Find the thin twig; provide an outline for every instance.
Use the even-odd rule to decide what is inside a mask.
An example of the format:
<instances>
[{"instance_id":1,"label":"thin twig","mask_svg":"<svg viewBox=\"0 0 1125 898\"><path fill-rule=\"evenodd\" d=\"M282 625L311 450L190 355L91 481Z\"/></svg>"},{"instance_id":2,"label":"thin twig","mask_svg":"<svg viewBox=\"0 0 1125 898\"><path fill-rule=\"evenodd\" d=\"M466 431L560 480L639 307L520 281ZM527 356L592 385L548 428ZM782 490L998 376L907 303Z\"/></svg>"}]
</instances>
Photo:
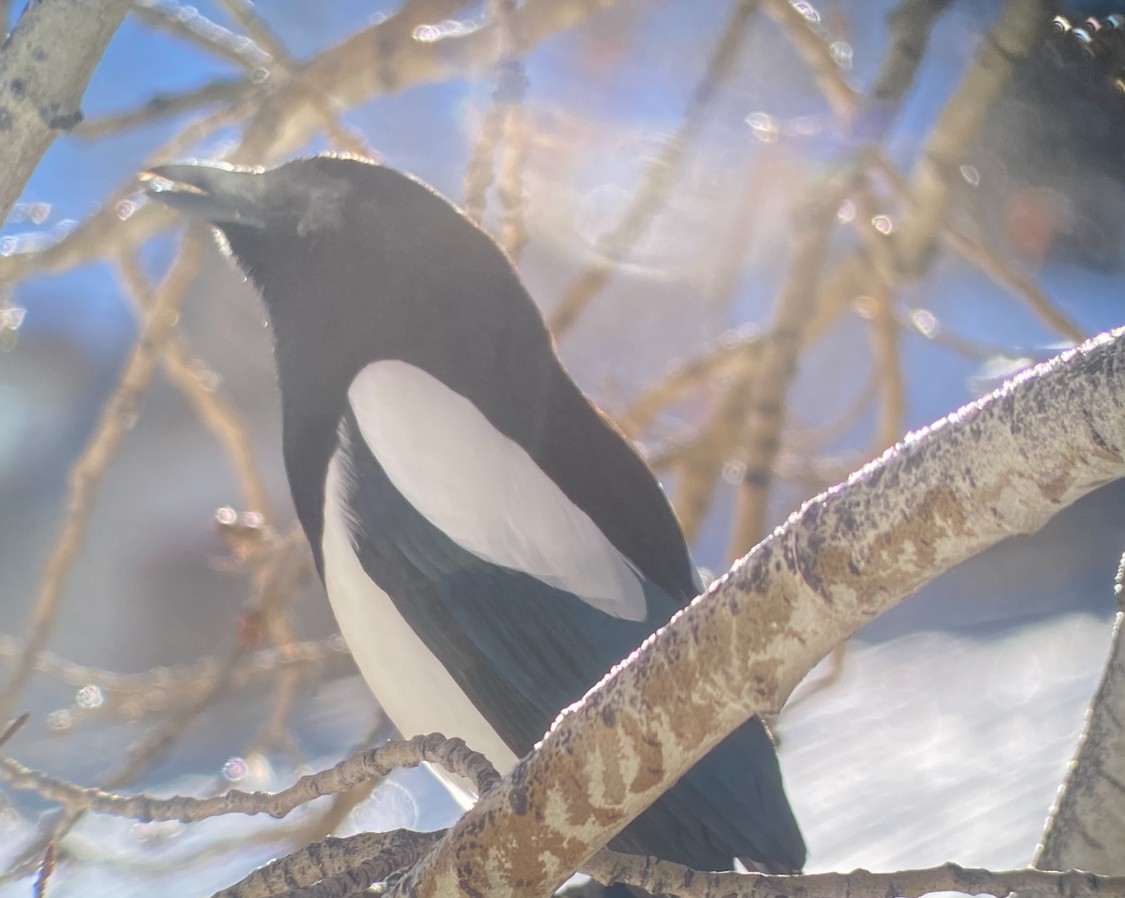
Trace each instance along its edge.
<instances>
[{"instance_id":1,"label":"thin twig","mask_svg":"<svg viewBox=\"0 0 1125 898\"><path fill-rule=\"evenodd\" d=\"M897 441L904 430L905 412L905 385L899 349L899 327L894 312L895 271L893 253L885 234L874 226L878 211L875 195L870 184L865 182L852 194L858 211L856 224L872 266L872 290L858 305L861 314L869 320L875 367L875 375L880 398L879 413L873 441L873 455L877 455Z\"/></svg>"},{"instance_id":2,"label":"thin twig","mask_svg":"<svg viewBox=\"0 0 1125 898\"><path fill-rule=\"evenodd\" d=\"M363 751L329 769L301 777L293 786L275 793L232 791L209 798L182 796L159 798L143 794L127 796L100 789L85 788L29 768L11 759L0 757L0 777L10 788L34 792L45 800L61 803L72 813L89 811L147 822L178 821L186 823L232 814L252 816L265 814L280 820L296 808L325 795L347 791L368 780L382 778L393 770L431 763L473 781L481 795L498 782L499 776L485 757L471 750L459 739L449 739L440 734L429 734Z\"/></svg>"},{"instance_id":3,"label":"thin twig","mask_svg":"<svg viewBox=\"0 0 1125 898\"><path fill-rule=\"evenodd\" d=\"M141 398L147 391L164 345L175 331L180 304L197 272L204 244L209 237L204 227L188 232L175 262L150 302L147 316L113 393L91 438L70 472L66 518L47 563L31 608L23 650L11 678L0 696L0 720L7 719L34 672L37 659L53 630L73 563L84 541L91 511L105 472L116 453L127 430L134 421Z\"/></svg>"},{"instance_id":4,"label":"thin twig","mask_svg":"<svg viewBox=\"0 0 1125 898\"><path fill-rule=\"evenodd\" d=\"M1089 335L1053 304L1032 277L982 243L975 240L958 227L948 222L943 225L941 236L951 249L976 266L997 284L1025 302L1028 306L1050 329L1076 343L1084 341ZM872 166L898 196L907 202L911 202L908 184L900 172L880 153L873 157Z\"/></svg>"},{"instance_id":5,"label":"thin twig","mask_svg":"<svg viewBox=\"0 0 1125 898\"><path fill-rule=\"evenodd\" d=\"M302 67L247 0L220 0L221 6L238 24L253 41L264 49L272 61L271 66L274 71L283 74L290 83L301 84L300 73ZM310 89L303 95L320 117L328 137L340 149L363 157L372 157L376 155L361 132L344 124L341 120L341 111L334 103L330 95Z\"/></svg>"},{"instance_id":6,"label":"thin twig","mask_svg":"<svg viewBox=\"0 0 1125 898\"><path fill-rule=\"evenodd\" d=\"M1008 0L997 22L981 44L981 49L953 98L948 102L928 138L924 154L912 172L909 191L911 199L895 240L898 269L909 278L919 278L929 265L937 238L941 231L950 197L950 185L1002 91L1009 82L1016 67L1039 42L1050 26L1055 4L1050 0Z\"/></svg>"},{"instance_id":7,"label":"thin twig","mask_svg":"<svg viewBox=\"0 0 1125 898\"><path fill-rule=\"evenodd\" d=\"M771 491L774 463L779 450L788 390L796 371L798 358L805 339L804 331L815 307L822 268L839 206L853 188L853 178L845 172L835 174L813 186L809 193L813 198L794 233L798 237L789 262L785 283L779 296L751 390L753 394L745 440L746 451L745 468L739 486L735 523L728 547L728 556L734 558L742 555L765 536L769 496Z\"/></svg>"},{"instance_id":8,"label":"thin twig","mask_svg":"<svg viewBox=\"0 0 1125 898\"><path fill-rule=\"evenodd\" d=\"M937 19L949 5L950 0L902 0L886 17L891 41L871 90L871 99L884 104L897 105L913 84L918 69L924 57L933 27Z\"/></svg>"},{"instance_id":9,"label":"thin twig","mask_svg":"<svg viewBox=\"0 0 1125 898\"><path fill-rule=\"evenodd\" d=\"M299 524L294 526L277 548L277 564L266 568L257 585L261 599L256 603L258 612L264 617L269 638L278 651L286 651L297 642L288 608L289 600L298 587L312 575L314 570L308 551L304 532ZM268 715L254 742L259 751L268 751L273 746L287 745L289 741L285 722L296 696L301 676L300 668L290 667L281 671L275 681L273 701Z\"/></svg>"},{"instance_id":10,"label":"thin twig","mask_svg":"<svg viewBox=\"0 0 1125 898\"><path fill-rule=\"evenodd\" d=\"M30 712L25 712L11 721L0 736L0 748L11 740L26 724L30 717Z\"/></svg>"},{"instance_id":11,"label":"thin twig","mask_svg":"<svg viewBox=\"0 0 1125 898\"><path fill-rule=\"evenodd\" d=\"M134 0L132 14L141 22L153 28L163 31L189 43L201 51L225 60L245 70L270 67L272 60L268 49L231 31L207 18L194 7L187 7L170 0Z\"/></svg>"},{"instance_id":12,"label":"thin twig","mask_svg":"<svg viewBox=\"0 0 1125 898\"><path fill-rule=\"evenodd\" d=\"M160 724L131 746L118 770L105 785L106 789L118 789L135 782L154 764L161 760L192 723L213 704L217 696L228 691L236 670L250 648L241 639L233 640L231 646L221 658L214 679L187 702L179 706ZM280 613L307 572L306 556L283 542L284 550L275 552L256 574L250 613L267 623ZM85 808L68 805L49 822L40 838L34 842L6 875L19 877L47 843L60 840L82 816Z\"/></svg>"},{"instance_id":13,"label":"thin twig","mask_svg":"<svg viewBox=\"0 0 1125 898\"><path fill-rule=\"evenodd\" d=\"M744 41L748 23L758 6L757 0L737 0L704 72L692 95L680 125L658 156L647 168L643 185L617 225L599 241L599 257L567 289L549 317L550 328L557 338L569 330L588 305L609 280L622 257L643 234L664 204L691 146L697 138L713 102L733 68Z\"/></svg>"},{"instance_id":14,"label":"thin twig","mask_svg":"<svg viewBox=\"0 0 1125 898\"><path fill-rule=\"evenodd\" d=\"M73 131L76 136L89 140L96 140L149 124L177 117L207 106L232 102L246 95L247 83L245 79L219 79L192 90L174 94L156 94L135 108L122 112L84 121Z\"/></svg>"},{"instance_id":15,"label":"thin twig","mask_svg":"<svg viewBox=\"0 0 1125 898\"><path fill-rule=\"evenodd\" d=\"M836 115L844 120L854 115L857 103L857 92L848 82L826 43L813 29L808 19L789 0L762 0L762 11L768 16L783 30L813 74L819 88Z\"/></svg>"},{"instance_id":16,"label":"thin twig","mask_svg":"<svg viewBox=\"0 0 1125 898\"><path fill-rule=\"evenodd\" d=\"M489 25L469 33L432 42L412 39L415 31L424 24L449 18L468 5L467 0L407 0L394 15L348 38L303 66L299 75L265 97L258 85L251 84L228 106L185 128L181 134L152 154L153 163L175 158L224 127L241 122L252 112L242 144L230 160L262 164L303 145L324 120L311 101L315 97L331 97L335 108L349 109L381 94L397 93L419 84L448 80L496 63L495 33ZM0 284L12 283L36 273L60 273L103 258L123 242L138 245L177 221L173 214L151 203L122 219L116 209L137 191L132 181L111 195L102 210L45 250L0 256ZM613 6L620 0L527 0L516 13L523 52Z\"/></svg>"},{"instance_id":17,"label":"thin twig","mask_svg":"<svg viewBox=\"0 0 1125 898\"><path fill-rule=\"evenodd\" d=\"M74 663L44 650L40 655L34 671L76 689L96 687L100 699L96 707L70 707L70 730L86 719L104 719L108 716L134 720L146 715L170 711L196 700L198 695L212 688L222 662L214 656L206 656L186 665L154 668L136 674L124 674ZM260 649L244 657L235 668L230 685L234 689L240 689L278 676L279 672L291 668L302 671L319 668L333 661L342 666L351 658L340 636L333 636L323 640L298 642L281 648ZM18 659L20 649L17 641L7 636L0 636L0 660Z\"/></svg>"},{"instance_id":18,"label":"thin twig","mask_svg":"<svg viewBox=\"0 0 1125 898\"><path fill-rule=\"evenodd\" d=\"M493 181L494 160L499 156L497 191L501 212L499 241L514 261L518 260L528 237L523 218L526 202L523 186L523 170L527 152L528 138L522 103L527 89L526 71L518 52L523 42L519 35L515 0L489 0L490 17L497 29L501 45L492 100L482 122L480 134L466 172L465 185L465 213L479 224L483 221L488 189Z\"/></svg>"},{"instance_id":19,"label":"thin twig","mask_svg":"<svg viewBox=\"0 0 1125 898\"><path fill-rule=\"evenodd\" d=\"M49 881L55 870L58 852L57 843L51 842L46 846L33 888L33 898L45 898Z\"/></svg>"},{"instance_id":20,"label":"thin twig","mask_svg":"<svg viewBox=\"0 0 1125 898\"><path fill-rule=\"evenodd\" d=\"M185 334L177 331L168 338L160 361L167 377L189 402L201 422L222 443L233 466L247 507L261 514L267 521L271 520L271 504L260 468L255 458L250 436L237 410L217 386L217 378L200 360L193 358ZM117 255L116 268L125 291L141 314L152 293L136 253L124 251Z\"/></svg>"},{"instance_id":21,"label":"thin twig","mask_svg":"<svg viewBox=\"0 0 1125 898\"><path fill-rule=\"evenodd\" d=\"M635 438L648 431L661 411L676 401L688 391L705 382L729 376L742 367L746 358L759 352L763 336L756 330L725 332L712 347L707 348L696 357L676 363L661 380L641 393L615 421L625 433Z\"/></svg>"},{"instance_id":22,"label":"thin twig","mask_svg":"<svg viewBox=\"0 0 1125 898\"><path fill-rule=\"evenodd\" d=\"M688 543L694 545L712 508L717 488L726 465L734 459L750 408L751 387L758 374L760 352L742 357L741 366L725 385L722 400L708 421L691 442L678 453L676 458L678 470L673 497L673 505ZM661 466L658 459L652 463L658 470Z\"/></svg>"}]
</instances>

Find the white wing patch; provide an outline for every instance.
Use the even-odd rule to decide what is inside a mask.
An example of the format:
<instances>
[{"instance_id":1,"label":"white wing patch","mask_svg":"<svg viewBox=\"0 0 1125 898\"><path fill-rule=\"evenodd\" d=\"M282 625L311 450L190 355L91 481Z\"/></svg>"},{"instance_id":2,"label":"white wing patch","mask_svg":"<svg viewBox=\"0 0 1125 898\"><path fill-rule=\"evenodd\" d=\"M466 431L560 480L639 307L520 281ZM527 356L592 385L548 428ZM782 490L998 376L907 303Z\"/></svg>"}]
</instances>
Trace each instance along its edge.
<instances>
[{"instance_id":1,"label":"white wing patch","mask_svg":"<svg viewBox=\"0 0 1125 898\"><path fill-rule=\"evenodd\" d=\"M398 359L370 363L356 376L347 393L363 438L395 487L423 516L465 550L488 562L527 573L550 585L575 594L600 611L626 620L641 621L648 615L640 577L585 512L578 508L519 445L495 429L473 403L421 369Z\"/></svg>"},{"instance_id":2,"label":"white wing patch","mask_svg":"<svg viewBox=\"0 0 1125 898\"><path fill-rule=\"evenodd\" d=\"M321 543L326 590L341 631L366 682L393 723L406 738L438 731L464 738L470 747L485 754L499 770L506 772L517 759L442 664L407 623L387 594L367 576L354 550L343 491L350 475L347 445L339 447L328 468L325 489L324 523ZM450 787L454 797L467 807L475 789L465 781L435 769L435 773Z\"/></svg>"}]
</instances>

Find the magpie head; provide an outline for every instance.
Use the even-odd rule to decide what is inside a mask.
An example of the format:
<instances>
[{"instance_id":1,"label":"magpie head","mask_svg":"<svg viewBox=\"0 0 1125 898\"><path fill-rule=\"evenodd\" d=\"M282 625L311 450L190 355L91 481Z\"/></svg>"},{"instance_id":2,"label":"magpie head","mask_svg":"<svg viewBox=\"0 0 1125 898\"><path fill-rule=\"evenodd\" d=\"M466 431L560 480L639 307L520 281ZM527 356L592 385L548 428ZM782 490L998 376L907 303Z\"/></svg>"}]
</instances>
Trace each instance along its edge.
<instances>
[{"instance_id":1,"label":"magpie head","mask_svg":"<svg viewBox=\"0 0 1125 898\"><path fill-rule=\"evenodd\" d=\"M506 256L490 237L431 187L391 168L359 159L324 155L294 160L270 169L234 167L215 163L184 163L155 167L141 176L149 197L219 230L226 248L260 291L272 322L282 380L296 383L328 370L341 383L376 358L410 358L431 371L438 365L491 365L498 331L523 330L518 346L547 342L543 321Z\"/></svg>"},{"instance_id":2,"label":"magpie head","mask_svg":"<svg viewBox=\"0 0 1125 898\"><path fill-rule=\"evenodd\" d=\"M310 240L340 232L345 225L345 212L356 183L393 177L395 173L380 166L346 157L321 156L290 162L272 169L231 165L219 162L187 162L153 167L140 175L149 197L189 216L210 223L226 234L257 231L280 241Z\"/></svg>"},{"instance_id":3,"label":"magpie head","mask_svg":"<svg viewBox=\"0 0 1125 898\"><path fill-rule=\"evenodd\" d=\"M311 303L328 312L327 306L377 299L385 315L394 305L425 300L440 304L453 288L480 276L481 267L499 276L509 263L495 244L452 205L427 185L387 167L360 159L325 155L299 159L268 169L195 162L156 166L141 175L148 196L188 216L212 224L223 236L226 248L260 289L276 325L293 302ZM373 317L369 305L364 317Z\"/></svg>"}]
</instances>

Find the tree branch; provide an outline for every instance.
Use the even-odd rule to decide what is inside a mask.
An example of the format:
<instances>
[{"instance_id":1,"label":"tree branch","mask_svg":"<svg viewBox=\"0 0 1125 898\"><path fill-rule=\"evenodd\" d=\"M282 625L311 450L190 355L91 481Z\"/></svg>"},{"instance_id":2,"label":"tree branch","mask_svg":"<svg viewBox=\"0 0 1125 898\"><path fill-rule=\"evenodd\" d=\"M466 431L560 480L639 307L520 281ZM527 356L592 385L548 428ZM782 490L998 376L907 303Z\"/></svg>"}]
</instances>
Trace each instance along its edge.
<instances>
[{"instance_id":1,"label":"tree branch","mask_svg":"<svg viewBox=\"0 0 1125 898\"><path fill-rule=\"evenodd\" d=\"M29 5L0 51L0 130L5 135L0 147L0 223L5 220L48 147L59 134L70 130L81 121L80 103L92 72L131 5L129 0L107 0L91 3L80 0L44 0Z\"/></svg>"},{"instance_id":2,"label":"tree branch","mask_svg":"<svg viewBox=\"0 0 1125 898\"><path fill-rule=\"evenodd\" d=\"M1125 896L1125 877L1110 878L1075 870L1067 872L1049 872L1027 869L1000 871L966 868L950 862L933 868L874 873L861 869L848 873L825 873L796 876L730 872L701 872L673 863L607 851L599 852L584 870L599 881L610 882L624 881L654 894L668 894L686 898L810 898L836 895L851 898L884 898L889 895L914 898L937 892L953 891L968 895L994 895L1002 898L1015 890L1033 888L1047 891L1056 898Z\"/></svg>"},{"instance_id":3,"label":"tree branch","mask_svg":"<svg viewBox=\"0 0 1125 898\"><path fill-rule=\"evenodd\" d=\"M840 486L811 501L635 653L575 706L562 714L538 750L523 760L454 827L440 845L400 883L394 895L480 894L505 898L547 895L747 717L779 708L798 681L837 644L940 573L1008 536L1033 532L1058 511L1095 488L1125 474L1125 329L1101 336L1017 378L998 391L905 440ZM482 856L481 844L495 847Z\"/></svg>"}]
</instances>

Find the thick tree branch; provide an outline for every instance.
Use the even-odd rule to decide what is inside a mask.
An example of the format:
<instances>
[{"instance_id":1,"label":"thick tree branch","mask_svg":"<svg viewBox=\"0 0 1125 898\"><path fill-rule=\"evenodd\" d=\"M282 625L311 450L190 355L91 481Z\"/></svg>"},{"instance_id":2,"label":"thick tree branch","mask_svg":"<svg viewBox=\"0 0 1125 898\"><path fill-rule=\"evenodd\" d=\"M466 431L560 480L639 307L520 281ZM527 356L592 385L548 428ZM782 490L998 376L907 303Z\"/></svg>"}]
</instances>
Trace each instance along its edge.
<instances>
[{"instance_id":1,"label":"thick tree branch","mask_svg":"<svg viewBox=\"0 0 1125 898\"><path fill-rule=\"evenodd\" d=\"M1054 898L1125 895L1125 877L1108 878L1074 870L1067 872L1046 872L1028 869L997 871L967 868L951 863L931 868L878 873L860 869L847 873L826 873L792 876L729 872L700 872L674 863L602 851L590 862L586 871L600 881L609 882L623 881L652 893L675 895L681 898L815 898L819 896L845 896L849 898L884 898L889 895L916 898L936 892L957 892L968 895L994 895L1002 898L1015 890L1032 888L1048 890Z\"/></svg>"},{"instance_id":2,"label":"thick tree branch","mask_svg":"<svg viewBox=\"0 0 1125 898\"><path fill-rule=\"evenodd\" d=\"M520 762L401 883L396 894L420 896L479 894L497 897L547 895L718 742L751 715L778 709L798 681L834 646L944 570L1011 535L1032 533L1058 511L1097 487L1125 474L1125 329L1101 336L1023 375L995 393L914 434L841 485L812 500L598 686L560 717L538 750Z\"/></svg>"},{"instance_id":3,"label":"thick tree branch","mask_svg":"<svg viewBox=\"0 0 1125 898\"><path fill-rule=\"evenodd\" d=\"M59 134L71 130L81 119L80 103L91 74L129 8L130 0L104 0L92 3L81 0L43 0L29 5L0 51L0 170L0 222L5 220L47 148Z\"/></svg>"}]
</instances>

